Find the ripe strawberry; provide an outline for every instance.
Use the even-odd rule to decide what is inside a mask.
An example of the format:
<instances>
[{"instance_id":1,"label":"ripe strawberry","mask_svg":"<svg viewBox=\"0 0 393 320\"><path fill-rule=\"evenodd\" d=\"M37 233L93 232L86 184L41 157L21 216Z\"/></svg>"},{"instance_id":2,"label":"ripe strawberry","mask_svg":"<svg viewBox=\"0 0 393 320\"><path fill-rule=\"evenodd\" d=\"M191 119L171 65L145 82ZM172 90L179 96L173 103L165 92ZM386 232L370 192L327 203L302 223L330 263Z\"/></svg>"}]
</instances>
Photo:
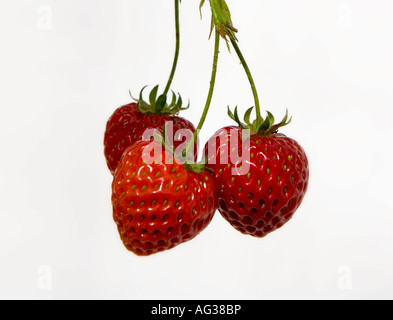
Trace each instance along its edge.
<instances>
[{"instance_id":1,"label":"ripe strawberry","mask_svg":"<svg viewBox=\"0 0 393 320\"><path fill-rule=\"evenodd\" d=\"M176 160L171 164L163 163L167 156L171 156L165 148L160 152L154 155L152 164L146 161L146 156L150 156L151 151L148 146L161 147L158 142L139 141L126 150L115 173L112 188L113 217L118 229L121 238L126 248L137 255L144 256L167 250L192 239L209 225L217 208L216 191L215 185L211 174L203 169L197 170L198 166L179 164Z\"/></svg>"},{"instance_id":2,"label":"ripe strawberry","mask_svg":"<svg viewBox=\"0 0 393 320\"><path fill-rule=\"evenodd\" d=\"M175 95L170 106L166 105L166 98L161 96L156 100L158 86L152 90L150 97L150 105L142 100L142 96L143 88L141 92L140 98L136 103L132 103L121 107L116 110L107 122L104 140L104 152L109 170L114 174L122 155L127 148L137 141L141 139L144 132L148 129L156 129L161 132L166 122L171 122L173 125L173 147L176 149L183 141L181 136L178 130L183 129L190 130L190 135L195 132L195 127L191 122L183 118L176 116L179 111L187 109L182 107L182 101L180 97L177 102ZM196 150L197 144L196 142L194 155L196 160L197 154Z\"/></svg>"},{"instance_id":3,"label":"ripe strawberry","mask_svg":"<svg viewBox=\"0 0 393 320\"><path fill-rule=\"evenodd\" d=\"M221 215L235 228L242 233L258 237L263 237L279 228L289 221L301 203L308 187L309 171L307 156L301 146L294 140L282 134L277 133L277 129L287 124L287 115L279 125L273 125L274 119L270 113L263 123L259 122L249 123L249 110L245 117L247 124L243 124L238 120L237 109L234 116L230 111L230 116L240 123L240 127L225 127L218 131L207 143L204 150L204 156L207 161L207 166L213 170L218 191L218 204ZM249 165L249 170L242 172L240 160L232 159L231 150L240 155L249 155L249 160L242 165ZM248 140L242 141L244 133L243 129L251 129L251 135ZM238 145L233 144L238 141Z\"/></svg>"}]
</instances>

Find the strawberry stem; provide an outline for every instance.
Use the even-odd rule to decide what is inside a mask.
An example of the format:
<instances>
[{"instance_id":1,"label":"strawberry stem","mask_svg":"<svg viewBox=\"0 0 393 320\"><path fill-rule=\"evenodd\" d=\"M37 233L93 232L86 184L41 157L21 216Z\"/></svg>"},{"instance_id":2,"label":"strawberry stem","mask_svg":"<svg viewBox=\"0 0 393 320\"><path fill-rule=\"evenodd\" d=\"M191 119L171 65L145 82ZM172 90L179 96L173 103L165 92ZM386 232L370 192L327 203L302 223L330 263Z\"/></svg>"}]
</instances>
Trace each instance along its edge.
<instances>
[{"instance_id":1,"label":"strawberry stem","mask_svg":"<svg viewBox=\"0 0 393 320\"><path fill-rule=\"evenodd\" d=\"M193 146L198 137L199 133L203 126L205 122L211 103L213 95L215 84L217 72L219 54L220 36L219 32L217 30L215 33L215 44L214 51L213 64L210 85L208 95L205 106L200 121L194 134L193 138L183 153L183 156L187 155L190 150Z\"/></svg>"},{"instance_id":2,"label":"strawberry stem","mask_svg":"<svg viewBox=\"0 0 393 320\"><path fill-rule=\"evenodd\" d=\"M166 96L170 89L176 70L179 56L180 46L180 32L179 11L179 0L175 0L175 17L176 37L176 46L174 59L171 72L166 86L163 93Z\"/></svg>"},{"instance_id":3,"label":"strawberry stem","mask_svg":"<svg viewBox=\"0 0 393 320\"><path fill-rule=\"evenodd\" d=\"M230 40L237 54L246 73L249 81L251 85L251 88L253 93L255 104L257 120L258 123L262 123L263 121L261 114L261 110L260 105L258 94L251 72L241 51L238 45L236 40L232 38L230 38Z\"/></svg>"},{"instance_id":4,"label":"strawberry stem","mask_svg":"<svg viewBox=\"0 0 393 320\"><path fill-rule=\"evenodd\" d=\"M225 1L226 0L210 0L210 4L212 12L212 28L214 27L227 42L228 45L228 38L229 38L240 60L249 80L254 97L257 117L256 120L257 124L263 124L263 119L261 115L260 103L256 87L250 69L247 64L243 55L237 43L237 39L235 33L239 32L233 25L231 18L231 13ZM201 0L200 8L204 5L205 0Z\"/></svg>"}]
</instances>

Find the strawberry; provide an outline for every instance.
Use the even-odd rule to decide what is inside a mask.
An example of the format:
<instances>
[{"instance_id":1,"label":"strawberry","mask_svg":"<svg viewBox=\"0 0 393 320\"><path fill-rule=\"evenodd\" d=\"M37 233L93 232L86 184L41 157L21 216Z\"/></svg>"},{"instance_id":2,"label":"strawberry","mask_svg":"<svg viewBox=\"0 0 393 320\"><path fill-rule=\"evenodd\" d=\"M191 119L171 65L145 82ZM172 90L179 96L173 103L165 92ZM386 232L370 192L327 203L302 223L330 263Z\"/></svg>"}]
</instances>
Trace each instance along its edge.
<instances>
[{"instance_id":1,"label":"strawberry","mask_svg":"<svg viewBox=\"0 0 393 320\"><path fill-rule=\"evenodd\" d=\"M183 142L182 137L177 130L184 129L189 130L192 135L195 131L194 125L189 121L183 118L177 116L178 112L188 108L182 108L182 102L181 97L177 102L174 93L171 105L166 105L166 97L162 95L156 100L158 85L152 91L150 95L150 104L146 103L142 98L142 93L144 89L142 89L139 100L135 103L128 104L117 109L108 120L104 137L104 152L109 170L113 175L117 167L121 157L125 150L134 143L142 138L144 132L148 129L156 129L161 132L166 122L171 122L173 125L173 147L176 148ZM196 150L197 142L194 147L195 152L194 155L196 160L197 154Z\"/></svg>"},{"instance_id":2,"label":"strawberry","mask_svg":"<svg viewBox=\"0 0 393 320\"><path fill-rule=\"evenodd\" d=\"M281 127L288 124L286 115L281 123L274 125L274 117L269 113L265 121L259 121L249 122L250 108L245 117L246 124L240 123L236 108L235 114L229 112L230 116L238 122L240 126L225 127L218 131L207 143L204 150L204 155L207 166L213 170L218 192L218 209L222 216L236 229L242 233L257 237L263 237L281 227L289 221L302 202L308 186L309 168L306 154L302 147L294 140L276 131ZM242 156L245 162L241 163L238 158L233 159L233 151ZM246 129L250 130L250 136L246 138ZM241 168L242 165L248 168Z\"/></svg>"},{"instance_id":3,"label":"strawberry","mask_svg":"<svg viewBox=\"0 0 393 320\"><path fill-rule=\"evenodd\" d=\"M166 164L163 160L167 159L169 152L164 148L159 152L155 153L152 161L146 161L146 156L150 156L151 146L155 149L162 147L157 141L139 141L128 148L123 155L114 176L112 187L113 218L117 226L120 237L126 249L140 256L146 256L170 249L195 237L209 225L217 208L216 191L215 185L211 174L198 165L189 165L180 163L175 159L172 164Z\"/></svg>"}]
</instances>

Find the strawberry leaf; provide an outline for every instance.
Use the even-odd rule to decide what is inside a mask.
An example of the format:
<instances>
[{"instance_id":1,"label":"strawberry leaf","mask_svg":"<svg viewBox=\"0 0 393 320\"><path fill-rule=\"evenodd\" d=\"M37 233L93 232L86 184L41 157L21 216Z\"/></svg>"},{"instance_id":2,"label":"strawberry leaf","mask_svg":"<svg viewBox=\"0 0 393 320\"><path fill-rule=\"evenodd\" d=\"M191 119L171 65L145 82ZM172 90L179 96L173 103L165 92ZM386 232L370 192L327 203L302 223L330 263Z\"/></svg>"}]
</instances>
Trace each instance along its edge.
<instances>
[{"instance_id":1,"label":"strawberry leaf","mask_svg":"<svg viewBox=\"0 0 393 320\"><path fill-rule=\"evenodd\" d=\"M165 107L167 98L166 95L160 95L156 102L155 103L155 109L157 114L161 113L164 108Z\"/></svg>"},{"instance_id":2,"label":"strawberry leaf","mask_svg":"<svg viewBox=\"0 0 393 320\"><path fill-rule=\"evenodd\" d=\"M244 116L244 122L248 125L250 126L251 125L250 120L251 112L253 111L254 107L250 107L252 108L249 108L246 112Z\"/></svg>"},{"instance_id":3,"label":"strawberry leaf","mask_svg":"<svg viewBox=\"0 0 393 320\"><path fill-rule=\"evenodd\" d=\"M238 108L236 105L234 112L235 119L237 123L239 123L240 126L241 122L238 115Z\"/></svg>"},{"instance_id":4,"label":"strawberry leaf","mask_svg":"<svg viewBox=\"0 0 393 320\"><path fill-rule=\"evenodd\" d=\"M175 95L174 91L172 91L172 100L170 106L174 106L176 103L176 93Z\"/></svg>"},{"instance_id":5,"label":"strawberry leaf","mask_svg":"<svg viewBox=\"0 0 393 320\"><path fill-rule=\"evenodd\" d=\"M157 98L159 86L157 84L152 90L149 95L149 104L143 100L143 93L147 86L143 87L139 95L139 99L133 98L130 91L131 98L136 101L138 106L139 111L145 114L149 114L174 115L178 114L180 111L188 109L190 105L190 101L187 106L188 107L183 107L183 101L179 93L178 98L177 98L175 93L172 90L172 101L168 106L167 102L167 98L166 94L162 94Z\"/></svg>"},{"instance_id":6,"label":"strawberry leaf","mask_svg":"<svg viewBox=\"0 0 393 320\"><path fill-rule=\"evenodd\" d=\"M158 91L159 86L158 85L153 88L154 89L150 92L149 99L150 105L152 105L152 106L156 103L156 99Z\"/></svg>"},{"instance_id":7,"label":"strawberry leaf","mask_svg":"<svg viewBox=\"0 0 393 320\"><path fill-rule=\"evenodd\" d=\"M269 117L267 117L262 124L258 127L257 131L258 133L262 132L266 132L269 129L270 125Z\"/></svg>"},{"instance_id":8,"label":"strawberry leaf","mask_svg":"<svg viewBox=\"0 0 393 320\"><path fill-rule=\"evenodd\" d=\"M227 112L229 117L233 120L236 121L235 117L229 106L228 107L228 112Z\"/></svg>"},{"instance_id":9,"label":"strawberry leaf","mask_svg":"<svg viewBox=\"0 0 393 320\"><path fill-rule=\"evenodd\" d=\"M267 117L269 120L269 127L273 125L275 120L273 114L268 111L267 110L268 117Z\"/></svg>"},{"instance_id":10,"label":"strawberry leaf","mask_svg":"<svg viewBox=\"0 0 393 320\"><path fill-rule=\"evenodd\" d=\"M286 110L286 113L284 117L281 122L275 125L272 125L270 129L269 130L270 133L273 133L278 131L278 129L287 125L292 121L292 117L288 119L288 110Z\"/></svg>"}]
</instances>

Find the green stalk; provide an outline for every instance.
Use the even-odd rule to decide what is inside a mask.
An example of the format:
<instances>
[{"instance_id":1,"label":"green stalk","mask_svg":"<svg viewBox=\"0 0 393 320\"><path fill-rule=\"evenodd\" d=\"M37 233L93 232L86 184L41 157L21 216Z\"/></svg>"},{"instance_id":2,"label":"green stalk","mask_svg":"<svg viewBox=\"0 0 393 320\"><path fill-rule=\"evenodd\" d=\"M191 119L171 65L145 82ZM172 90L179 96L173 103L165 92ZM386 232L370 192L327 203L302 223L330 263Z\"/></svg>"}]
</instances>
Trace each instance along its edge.
<instances>
[{"instance_id":1,"label":"green stalk","mask_svg":"<svg viewBox=\"0 0 393 320\"><path fill-rule=\"evenodd\" d=\"M203 126L205 122L211 103L213 95L214 90L217 71L219 53L220 35L217 30L215 33L215 43L213 63L211 78L209 90L208 95L205 106L200 121L194 134L193 138L183 153L183 156L187 155L190 150L193 146L198 137L199 133Z\"/></svg>"},{"instance_id":2,"label":"green stalk","mask_svg":"<svg viewBox=\"0 0 393 320\"><path fill-rule=\"evenodd\" d=\"M232 38L230 38L230 40L238 56L247 75L249 81L251 85L251 87L253 94L255 103L256 113L258 123L262 123L263 121L261 114L261 111L259 99L256 87L250 70L248 66L242 53L241 52L239 47L236 41Z\"/></svg>"},{"instance_id":3,"label":"green stalk","mask_svg":"<svg viewBox=\"0 0 393 320\"><path fill-rule=\"evenodd\" d=\"M175 17L176 37L176 46L174 59L170 76L164 91L162 94L166 96L170 89L176 70L179 56L180 48L180 36L179 7L179 0L175 0Z\"/></svg>"}]
</instances>

